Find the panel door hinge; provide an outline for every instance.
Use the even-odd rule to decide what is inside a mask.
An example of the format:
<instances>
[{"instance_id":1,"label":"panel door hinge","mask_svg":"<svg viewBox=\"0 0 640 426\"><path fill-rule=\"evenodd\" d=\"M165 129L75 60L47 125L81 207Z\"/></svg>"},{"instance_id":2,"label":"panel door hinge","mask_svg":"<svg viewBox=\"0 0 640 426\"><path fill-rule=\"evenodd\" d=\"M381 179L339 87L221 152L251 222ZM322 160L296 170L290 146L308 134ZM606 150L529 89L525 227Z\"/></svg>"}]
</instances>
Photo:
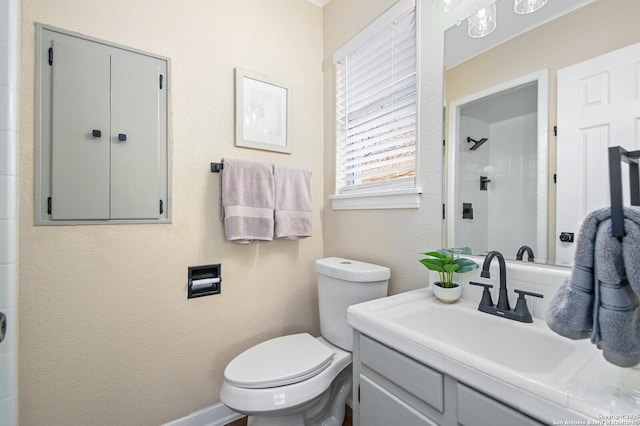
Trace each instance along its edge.
<instances>
[{"instance_id":1,"label":"panel door hinge","mask_svg":"<svg viewBox=\"0 0 640 426\"><path fill-rule=\"evenodd\" d=\"M442 218L443 220L446 219L446 208L444 202L442 205Z\"/></svg>"},{"instance_id":2,"label":"panel door hinge","mask_svg":"<svg viewBox=\"0 0 640 426\"><path fill-rule=\"evenodd\" d=\"M557 174L554 173L553 176L553 180L555 185L557 182Z\"/></svg>"},{"instance_id":3,"label":"panel door hinge","mask_svg":"<svg viewBox=\"0 0 640 426\"><path fill-rule=\"evenodd\" d=\"M159 201L159 213L162 214L164 213L164 204L162 199L160 200Z\"/></svg>"},{"instance_id":4,"label":"panel door hinge","mask_svg":"<svg viewBox=\"0 0 640 426\"><path fill-rule=\"evenodd\" d=\"M554 129L554 136L557 136L558 135L558 131L557 126L558 125L554 126L553 131Z\"/></svg>"},{"instance_id":5,"label":"panel door hinge","mask_svg":"<svg viewBox=\"0 0 640 426\"><path fill-rule=\"evenodd\" d=\"M51 215L52 213L52 198L51 196L47 198L47 214Z\"/></svg>"},{"instance_id":6,"label":"panel door hinge","mask_svg":"<svg viewBox=\"0 0 640 426\"><path fill-rule=\"evenodd\" d=\"M446 141L447 140L443 139L443 146L446 146Z\"/></svg>"},{"instance_id":7,"label":"panel door hinge","mask_svg":"<svg viewBox=\"0 0 640 426\"><path fill-rule=\"evenodd\" d=\"M357 401L360 402L360 386L358 386Z\"/></svg>"},{"instance_id":8,"label":"panel door hinge","mask_svg":"<svg viewBox=\"0 0 640 426\"><path fill-rule=\"evenodd\" d=\"M163 80L164 78L162 74L160 74L159 77L159 87L161 91L163 88Z\"/></svg>"},{"instance_id":9,"label":"panel door hinge","mask_svg":"<svg viewBox=\"0 0 640 426\"><path fill-rule=\"evenodd\" d=\"M51 67L53 63L53 49L51 46L48 50L48 62Z\"/></svg>"}]
</instances>

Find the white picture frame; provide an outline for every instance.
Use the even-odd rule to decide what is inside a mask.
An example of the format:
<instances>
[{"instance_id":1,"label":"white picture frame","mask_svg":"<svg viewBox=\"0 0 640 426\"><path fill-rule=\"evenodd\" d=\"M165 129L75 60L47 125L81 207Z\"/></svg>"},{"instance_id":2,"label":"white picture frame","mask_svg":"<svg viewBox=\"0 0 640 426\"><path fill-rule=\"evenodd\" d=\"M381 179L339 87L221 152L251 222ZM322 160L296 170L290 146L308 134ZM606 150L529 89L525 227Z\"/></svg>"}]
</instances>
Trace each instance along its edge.
<instances>
[{"instance_id":1,"label":"white picture frame","mask_svg":"<svg viewBox=\"0 0 640 426\"><path fill-rule=\"evenodd\" d=\"M290 90L288 86L261 75L237 67L235 71L236 97L236 104L235 119L236 123L235 146L272 151L291 154L291 145L289 136L290 116Z\"/></svg>"}]
</instances>

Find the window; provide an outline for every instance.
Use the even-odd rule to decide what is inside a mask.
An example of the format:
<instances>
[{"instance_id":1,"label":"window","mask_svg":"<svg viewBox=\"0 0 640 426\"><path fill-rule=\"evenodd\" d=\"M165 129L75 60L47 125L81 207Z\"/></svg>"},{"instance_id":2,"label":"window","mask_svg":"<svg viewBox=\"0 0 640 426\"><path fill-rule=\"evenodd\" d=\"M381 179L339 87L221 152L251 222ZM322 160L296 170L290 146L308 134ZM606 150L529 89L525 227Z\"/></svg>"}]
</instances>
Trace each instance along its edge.
<instances>
[{"instance_id":1,"label":"window","mask_svg":"<svg viewBox=\"0 0 640 426\"><path fill-rule=\"evenodd\" d=\"M419 206L417 178L417 63L415 2L411 0L401 0L334 54L334 62L336 66L336 195L331 197L334 209L373 208L403 208Z\"/></svg>"}]
</instances>

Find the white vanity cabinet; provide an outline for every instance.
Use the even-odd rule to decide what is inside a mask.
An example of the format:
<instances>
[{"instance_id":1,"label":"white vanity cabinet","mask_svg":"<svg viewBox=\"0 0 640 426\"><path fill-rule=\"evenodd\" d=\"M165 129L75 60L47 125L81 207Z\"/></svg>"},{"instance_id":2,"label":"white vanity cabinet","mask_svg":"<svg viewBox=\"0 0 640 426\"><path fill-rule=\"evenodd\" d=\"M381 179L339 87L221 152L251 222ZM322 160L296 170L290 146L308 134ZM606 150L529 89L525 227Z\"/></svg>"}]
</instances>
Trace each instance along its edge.
<instances>
[{"instance_id":1,"label":"white vanity cabinet","mask_svg":"<svg viewBox=\"0 0 640 426\"><path fill-rule=\"evenodd\" d=\"M354 337L354 357L353 361L354 387L354 424L364 426L413 425L488 426L502 425L519 426L543 425L544 424L512 408L453 378L400 353L356 331Z\"/></svg>"},{"instance_id":2,"label":"white vanity cabinet","mask_svg":"<svg viewBox=\"0 0 640 426\"><path fill-rule=\"evenodd\" d=\"M42 224L91 221L95 222L168 221L168 108L167 83L168 59L38 25L37 128L38 139L36 204L38 208L36 222Z\"/></svg>"}]
</instances>

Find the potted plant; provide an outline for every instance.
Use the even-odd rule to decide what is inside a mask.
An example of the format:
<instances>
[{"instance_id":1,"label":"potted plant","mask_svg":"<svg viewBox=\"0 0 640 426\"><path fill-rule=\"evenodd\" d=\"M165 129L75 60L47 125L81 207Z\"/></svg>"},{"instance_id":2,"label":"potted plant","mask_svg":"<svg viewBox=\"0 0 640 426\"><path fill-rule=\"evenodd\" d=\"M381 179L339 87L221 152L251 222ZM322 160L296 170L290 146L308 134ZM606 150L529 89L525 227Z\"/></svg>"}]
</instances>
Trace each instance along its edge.
<instances>
[{"instance_id":1,"label":"potted plant","mask_svg":"<svg viewBox=\"0 0 640 426\"><path fill-rule=\"evenodd\" d=\"M427 269L438 272L441 281L434 282L432 287L435 296L443 302L450 303L455 301L460 298L462 291L462 286L452 280L454 273L462 273L469 272L479 266L472 260L460 257L460 254L471 254L471 249L467 247L464 248L445 248L435 251L428 252L422 254L429 257L419 260Z\"/></svg>"}]
</instances>

